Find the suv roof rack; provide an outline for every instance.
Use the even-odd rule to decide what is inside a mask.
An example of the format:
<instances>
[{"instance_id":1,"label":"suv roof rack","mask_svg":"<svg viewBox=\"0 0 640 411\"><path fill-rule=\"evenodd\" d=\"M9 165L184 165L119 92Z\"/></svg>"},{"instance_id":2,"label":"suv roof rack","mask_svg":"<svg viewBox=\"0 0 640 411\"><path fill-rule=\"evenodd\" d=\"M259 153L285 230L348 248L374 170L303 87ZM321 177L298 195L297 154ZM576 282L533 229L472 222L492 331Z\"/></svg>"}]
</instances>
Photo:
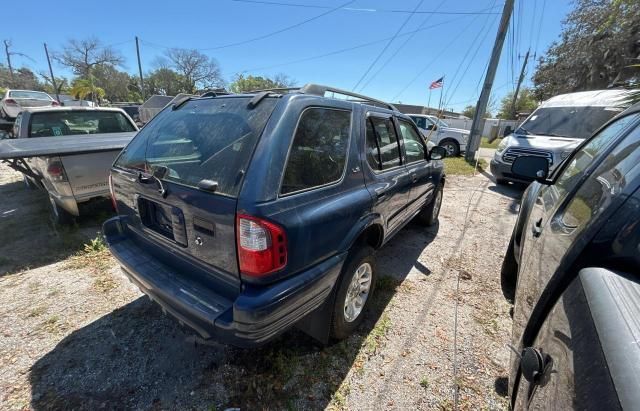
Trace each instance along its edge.
<instances>
[{"instance_id":1,"label":"suv roof rack","mask_svg":"<svg viewBox=\"0 0 640 411\"><path fill-rule=\"evenodd\" d=\"M325 97L327 93L340 94L349 97L355 98L357 100L349 99L346 101L371 103L374 105L379 105L385 108L387 108L393 111L398 111L396 107L393 104L364 95L332 87L309 83L301 87L278 88L253 90L246 93L277 92L287 92L296 91L300 93Z\"/></svg>"}]
</instances>

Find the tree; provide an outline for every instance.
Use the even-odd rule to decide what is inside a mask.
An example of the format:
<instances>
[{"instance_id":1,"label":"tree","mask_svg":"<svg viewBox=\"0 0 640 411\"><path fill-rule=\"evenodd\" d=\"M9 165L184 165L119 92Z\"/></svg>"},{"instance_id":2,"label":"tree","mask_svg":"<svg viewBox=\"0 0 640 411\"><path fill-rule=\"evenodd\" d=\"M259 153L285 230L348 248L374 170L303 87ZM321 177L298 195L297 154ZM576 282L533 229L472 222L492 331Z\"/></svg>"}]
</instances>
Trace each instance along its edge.
<instances>
[{"instance_id":1,"label":"tree","mask_svg":"<svg viewBox=\"0 0 640 411\"><path fill-rule=\"evenodd\" d=\"M75 99L86 100L88 96L93 101L99 100L105 97L105 93L104 89L95 86L91 81L87 79L77 78L73 83L72 87L70 91L71 94Z\"/></svg>"},{"instance_id":2,"label":"tree","mask_svg":"<svg viewBox=\"0 0 640 411\"><path fill-rule=\"evenodd\" d=\"M537 100L535 99L533 91L528 88L522 88L519 93L516 106L516 114L522 112L531 112L537 108L538 104ZM502 99L499 112L497 117L501 119L515 119L512 112L514 92L510 92Z\"/></svg>"},{"instance_id":3,"label":"tree","mask_svg":"<svg viewBox=\"0 0 640 411\"><path fill-rule=\"evenodd\" d=\"M278 88L286 88L294 86L295 82L287 76L283 74L279 74L271 78L267 77L247 75L246 77L242 74L237 74L230 86L230 91L237 93L245 92L255 90Z\"/></svg>"},{"instance_id":4,"label":"tree","mask_svg":"<svg viewBox=\"0 0 640 411\"><path fill-rule=\"evenodd\" d=\"M44 90L45 91L55 98L55 94L60 94L68 92L69 88L67 79L63 77L55 77L55 89L50 75L46 73L41 71L38 75L43 78L45 82L43 86Z\"/></svg>"},{"instance_id":5,"label":"tree","mask_svg":"<svg viewBox=\"0 0 640 411\"><path fill-rule=\"evenodd\" d=\"M186 79L180 74L169 68L161 67L146 75L145 84L145 88L152 94L156 94L174 96L180 93L192 92L188 88Z\"/></svg>"},{"instance_id":6,"label":"tree","mask_svg":"<svg viewBox=\"0 0 640 411\"><path fill-rule=\"evenodd\" d=\"M178 74L182 75L186 84L187 92L194 93L199 89L216 88L224 86L224 81L221 74L220 68L216 60L194 49L188 49L174 48L169 50L164 54L170 63L171 68L175 70Z\"/></svg>"},{"instance_id":7,"label":"tree","mask_svg":"<svg viewBox=\"0 0 640 411\"><path fill-rule=\"evenodd\" d=\"M92 37L87 39L81 40L72 39L67 42L63 49L63 53L55 53L54 58L63 65L70 68L74 73L82 78L86 79L90 78L92 68L99 65L108 66L120 66L124 61L123 57L116 51L108 46L103 46L97 38Z\"/></svg>"},{"instance_id":8,"label":"tree","mask_svg":"<svg viewBox=\"0 0 640 411\"><path fill-rule=\"evenodd\" d=\"M576 0L574 8L563 23L561 38L550 46L545 55L540 58L533 78L536 96L540 101L562 93L606 88L624 68L639 62L640 54L640 8L636 0Z\"/></svg>"},{"instance_id":9,"label":"tree","mask_svg":"<svg viewBox=\"0 0 640 411\"><path fill-rule=\"evenodd\" d=\"M128 73L117 70L114 66L106 64L101 64L94 67L91 73L92 74L95 86L103 89L105 93L104 97L110 101L127 101L130 90L130 76Z\"/></svg>"},{"instance_id":10,"label":"tree","mask_svg":"<svg viewBox=\"0 0 640 411\"><path fill-rule=\"evenodd\" d=\"M471 105L467 105L463 110L461 114L462 114L467 117L472 118L475 116L476 108L476 106ZM493 117L490 111L488 109L485 113L484 118L491 118Z\"/></svg>"}]
</instances>

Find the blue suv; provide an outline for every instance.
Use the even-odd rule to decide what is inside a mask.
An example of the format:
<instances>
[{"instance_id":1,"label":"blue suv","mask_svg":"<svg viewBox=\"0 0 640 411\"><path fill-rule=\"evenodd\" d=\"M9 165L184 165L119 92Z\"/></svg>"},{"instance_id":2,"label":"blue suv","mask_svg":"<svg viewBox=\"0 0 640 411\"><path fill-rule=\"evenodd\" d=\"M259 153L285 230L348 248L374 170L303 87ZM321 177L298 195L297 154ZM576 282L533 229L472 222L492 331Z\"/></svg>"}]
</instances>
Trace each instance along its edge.
<instances>
[{"instance_id":1,"label":"blue suv","mask_svg":"<svg viewBox=\"0 0 640 411\"><path fill-rule=\"evenodd\" d=\"M239 346L257 346L296 326L322 342L346 337L358 327L376 285L375 252L415 216L429 226L437 221L445 181L441 159L447 154L440 146L429 149L414 123L390 104L346 91L310 84L301 88L186 99L167 107L140 131L114 162L110 177L111 195L119 215L105 222L102 230L110 249L132 282L167 312L203 336Z\"/></svg>"}]
</instances>

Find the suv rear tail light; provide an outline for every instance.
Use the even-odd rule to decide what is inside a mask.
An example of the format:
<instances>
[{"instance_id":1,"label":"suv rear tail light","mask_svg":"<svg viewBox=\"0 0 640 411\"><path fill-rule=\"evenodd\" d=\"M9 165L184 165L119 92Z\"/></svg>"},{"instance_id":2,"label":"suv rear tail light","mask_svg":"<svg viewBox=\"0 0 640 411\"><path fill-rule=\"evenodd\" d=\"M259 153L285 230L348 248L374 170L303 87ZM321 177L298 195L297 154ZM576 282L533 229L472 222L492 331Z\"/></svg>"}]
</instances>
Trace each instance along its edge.
<instances>
[{"instance_id":1,"label":"suv rear tail light","mask_svg":"<svg viewBox=\"0 0 640 411\"><path fill-rule=\"evenodd\" d=\"M244 274L252 276L262 276L284 268L287 262L287 247L286 234L283 228L275 224L255 217L238 214L236 222L237 243L240 271Z\"/></svg>"},{"instance_id":2,"label":"suv rear tail light","mask_svg":"<svg viewBox=\"0 0 640 411\"><path fill-rule=\"evenodd\" d=\"M112 206L115 212L118 213L117 202L113 185L113 181L112 176L110 173L108 177L108 182Z\"/></svg>"},{"instance_id":3,"label":"suv rear tail light","mask_svg":"<svg viewBox=\"0 0 640 411\"><path fill-rule=\"evenodd\" d=\"M49 158L47 161L47 173L50 177L52 181L59 182L67 182L68 180L64 167L60 159L53 158Z\"/></svg>"},{"instance_id":4,"label":"suv rear tail light","mask_svg":"<svg viewBox=\"0 0 640 411\"><path fill-rule=\"evenodd\" d=\"M4 100L5 104L10 105L18 105L18 103L13 99L9 98Z\"/></svg>"}]
</instances>

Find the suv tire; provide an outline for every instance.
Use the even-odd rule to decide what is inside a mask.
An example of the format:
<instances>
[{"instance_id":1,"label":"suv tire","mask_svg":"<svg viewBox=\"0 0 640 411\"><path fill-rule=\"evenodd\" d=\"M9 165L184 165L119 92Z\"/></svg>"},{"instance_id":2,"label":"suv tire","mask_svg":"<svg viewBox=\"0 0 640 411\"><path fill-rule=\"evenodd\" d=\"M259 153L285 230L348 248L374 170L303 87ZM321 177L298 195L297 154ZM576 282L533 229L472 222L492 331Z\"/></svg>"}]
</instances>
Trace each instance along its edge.
<instances>
[{"instance_id":1,"label":"suv tire","mask_svg":"<svg viewBox=\"0 0 640 411\"><path fill-rule=\"evenodd\" d=\"M331 324L331 337L335 339L344 339L354 332L363 320L365 312L371 302L376 283L376 271L374 255L374 249L369 246L360 246L351 250L343 267L335 300Z\"/></svg>"},{"instance_id":2,"label":"suv tire","mask_svg":"<svg viewBox=\"0 0 640 411\"><path fill-rule=\"evenodd\" d=\"M458 144L455 140L451 139L447 139L440 141L439 146L444 148L447 152L447 157L456 157L460 154L460 149Z\"/></svg>"},{"instance_id":3,"label":"suv tire","mask_svg":"<svg viewBox=\"0 0 640 411\"><path fill-rule=\"evenodd\" d=\"M53 198L54 197L49 196L49 204L51 219L54 225L59 226L64 226L74 224L75 220L74 216L64 209L57 204Z\"/></svg>"},{"instance_id":4,"label":"suv tire","mask_svg":"<svg viewBox=\"0 0 640 411\"><path fill-rule=\"evenodd\" d=\"M432 201L427 205L423 209L418 215L418 220L423 224L427 226L431 226L435 224L438 220L439 214L441 207L443 195L443 184L440 184L436 189Z\"/></svg>"}]
</instances>

